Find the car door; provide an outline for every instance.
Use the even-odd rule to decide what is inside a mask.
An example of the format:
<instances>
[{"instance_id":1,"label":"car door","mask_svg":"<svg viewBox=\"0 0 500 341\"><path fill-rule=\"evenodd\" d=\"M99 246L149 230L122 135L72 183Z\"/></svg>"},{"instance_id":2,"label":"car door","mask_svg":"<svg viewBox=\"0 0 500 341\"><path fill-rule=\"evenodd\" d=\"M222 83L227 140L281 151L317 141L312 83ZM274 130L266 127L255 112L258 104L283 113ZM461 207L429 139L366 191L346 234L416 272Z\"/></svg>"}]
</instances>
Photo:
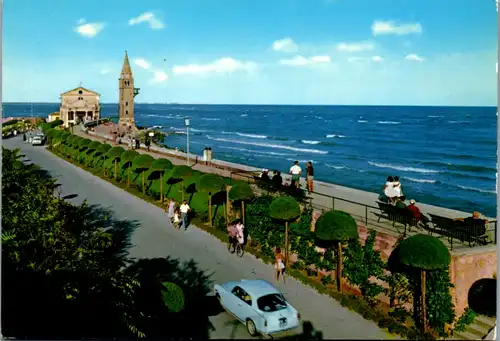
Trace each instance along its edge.
<instances>
[{"instance_id":1,"label":"car door","mask_svg":"<svg viewBox=\"0 0 500 341\"><path fill-rule=\"evenodd\" d=\"M239 286L236 294L237 299L235 302L235 308L234 313L236 317L242 321L244 321L249 317L254 316L254 310L252 307L252 299L246 291Z\"/></svg>"}]
</instances>

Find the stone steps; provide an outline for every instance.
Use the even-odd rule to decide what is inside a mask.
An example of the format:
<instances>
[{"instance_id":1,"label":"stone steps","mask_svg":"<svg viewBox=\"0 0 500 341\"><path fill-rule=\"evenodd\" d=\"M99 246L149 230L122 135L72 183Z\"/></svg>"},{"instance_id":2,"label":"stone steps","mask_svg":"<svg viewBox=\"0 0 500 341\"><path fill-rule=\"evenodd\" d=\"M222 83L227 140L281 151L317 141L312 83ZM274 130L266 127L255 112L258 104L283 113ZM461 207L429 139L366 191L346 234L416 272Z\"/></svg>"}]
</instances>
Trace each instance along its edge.
<instances>
[{"instance_id":1,"label":"stone steps","mask_svg":"<svg viewBox=\"0 0 500 341\"><path fill-rule=\"evenodd\" d=\"M484 339L493 328L496 324L496 319L482 315L478 315L474 320L472 324L468 326L464 332L454 332L453 336L449 339L458 340L480 340Z\"/></svg>"}]
</instances>

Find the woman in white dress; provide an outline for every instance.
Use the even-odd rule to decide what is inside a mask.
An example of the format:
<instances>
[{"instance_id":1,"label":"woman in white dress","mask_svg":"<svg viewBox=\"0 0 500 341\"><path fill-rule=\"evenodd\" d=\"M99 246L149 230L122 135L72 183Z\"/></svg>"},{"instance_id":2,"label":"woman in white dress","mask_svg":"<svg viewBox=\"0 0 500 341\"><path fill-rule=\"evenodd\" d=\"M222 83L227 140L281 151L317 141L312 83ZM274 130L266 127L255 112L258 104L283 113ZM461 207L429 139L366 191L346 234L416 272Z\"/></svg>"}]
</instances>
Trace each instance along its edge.
<instances>
[{"instance_id":1,"label":"woman in white dress","mask_svg":"<svg viewBox=\"0 0 500 341\"><path fill-rule=\"evenodd\" d=\"M395 195L395 197L399 198L403 196L402 187L398 176L395 176L394 178L393 187L393 191Z\"/></svg>"},{"instance_id":2,"label":"woman in white dress","mask_svg":"<svg viewBox=\"0 0 500 341\"><path fill-rule=\"evenodd\" d=\"M245 228L241 221L239 221L236 226L238 232L237 237L237 239L240 245L243 247L244 243L244 228Z\"/></svg>"},{"instance_id":3,"label":"woman in white dress","mask_svg":"<svg viewBox=\"0 0 500 341\"><path fill-rule=\"evenodd\" d=\"M395 196L393 184L394 184L394 180L392 176L389 176L383 188L384 193L387 198L388 198L390 202L393 202L393 199Z\"/></svg>"}]
</instances>

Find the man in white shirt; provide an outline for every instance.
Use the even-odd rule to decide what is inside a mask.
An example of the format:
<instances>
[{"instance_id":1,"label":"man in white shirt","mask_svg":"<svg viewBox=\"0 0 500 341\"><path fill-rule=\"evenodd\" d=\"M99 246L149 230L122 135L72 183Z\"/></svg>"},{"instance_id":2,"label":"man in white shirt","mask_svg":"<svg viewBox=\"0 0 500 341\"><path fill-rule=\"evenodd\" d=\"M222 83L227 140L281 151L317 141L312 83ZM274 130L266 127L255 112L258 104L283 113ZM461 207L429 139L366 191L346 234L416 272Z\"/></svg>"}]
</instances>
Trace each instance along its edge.
<instances>
[{"instance_id":1,"label":"man in white shirt","mask_svg":"<svg viewBox=\"0 0 500 341\"><path fill-rule=\"evenodd\" d=\"M190 208L185 199L180 207L182 225L186 231L187 228L188 218L188 214L191 209Z\"/></svg>"},{"instance_id":2,"label":"man in white shirt","mask_svg":"<svg viewBox=\"0 0 500 341\"><path fill-rule=\"evenodd\" d=\"M297 187L295 188L300 188L300 177L302 170L300 166L298 161L295 161L293 166L289 169L291 170L289 171L292 176L291 185Z\"/></svg>"}]
</instances>

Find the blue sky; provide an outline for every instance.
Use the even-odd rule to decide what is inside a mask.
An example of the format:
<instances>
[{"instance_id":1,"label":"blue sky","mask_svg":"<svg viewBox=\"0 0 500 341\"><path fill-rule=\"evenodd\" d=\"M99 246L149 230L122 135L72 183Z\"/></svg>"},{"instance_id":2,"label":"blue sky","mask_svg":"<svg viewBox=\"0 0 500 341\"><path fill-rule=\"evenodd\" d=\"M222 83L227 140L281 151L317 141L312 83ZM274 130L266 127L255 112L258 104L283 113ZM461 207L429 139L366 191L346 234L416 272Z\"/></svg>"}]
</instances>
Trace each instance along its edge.
<instances>
[{"instance_id":1,"label":"blue sky","mask_svg":"<svg viewBox=\"0 0 500 341\"><path fill-rule=\"evenodd\" d=\"M129 53L136 84L141 90L136 102L220 103L235 104L348 104L371 105L496 105L497 101L497 14L494 0L215 0L154 0L132 1L115 0L57 1L10 0L4 2L3 43L3 101L57 102L61 93L80 84L101 94L103 102L116 102L118 97L118 79L125 49Z\"/></svg>"}]
</instances>

